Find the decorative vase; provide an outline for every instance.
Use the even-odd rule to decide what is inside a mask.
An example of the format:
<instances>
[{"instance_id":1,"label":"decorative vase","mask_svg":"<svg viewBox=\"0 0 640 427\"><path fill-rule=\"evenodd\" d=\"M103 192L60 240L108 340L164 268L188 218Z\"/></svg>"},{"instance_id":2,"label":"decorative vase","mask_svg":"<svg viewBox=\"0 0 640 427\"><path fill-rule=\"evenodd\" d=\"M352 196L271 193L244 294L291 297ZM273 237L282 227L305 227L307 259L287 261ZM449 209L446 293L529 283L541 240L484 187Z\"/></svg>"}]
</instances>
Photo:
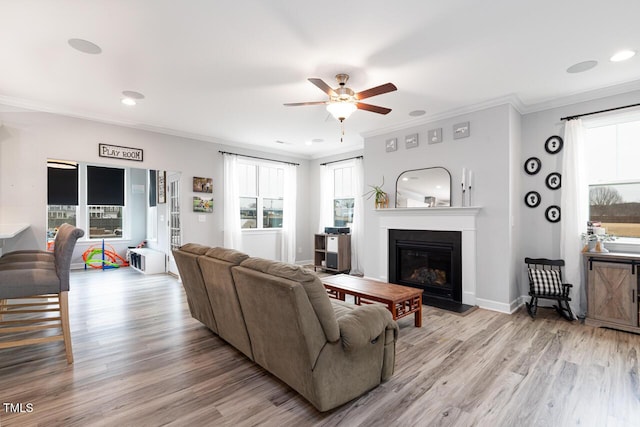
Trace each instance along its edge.
<instances>
[{"instance_id":1,"label":"decorative vase","mask_svg":"<svg viewBox=\"0 0 640 427\"><path fill-rule=\"evenodd\" d=\"M592 248L590 248L589 252L595 252L604 253L608 253L609 251L604 246L604 241L596 241L594 247Z\"/></svg>"}]
</instances>

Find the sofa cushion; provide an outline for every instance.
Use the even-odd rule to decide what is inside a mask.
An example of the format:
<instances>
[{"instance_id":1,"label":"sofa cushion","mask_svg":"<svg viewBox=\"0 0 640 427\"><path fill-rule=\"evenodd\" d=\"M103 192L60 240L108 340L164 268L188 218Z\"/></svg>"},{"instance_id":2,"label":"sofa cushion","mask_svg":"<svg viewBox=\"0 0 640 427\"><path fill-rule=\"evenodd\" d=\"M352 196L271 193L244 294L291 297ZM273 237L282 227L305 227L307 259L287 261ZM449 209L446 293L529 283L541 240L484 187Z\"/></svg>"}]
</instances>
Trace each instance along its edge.
<instances>
[{"instance_id":1,"label":"sofa cushion","mask_svg":"<svg viewBox=\"0 0 640 427\"><path fill-rule=\"evenodd\" d=\"M200 244L191 243L187 243L187 244L181 246L179 249L184 252L190 253L196 255L202 255L206 253L210 248L209 246L200 245Z\"/></svg>"},{"instance_id":2,"label":"sofa cushion","mask_svg":"<svg viewBox=\"0 0 640 427\"><path fill-rule=\"evenodd\" d=\"M305 291L313 309L320 322L327 340L334 343L340 339L340 330L331 303L324 286L314 273L300 266L258 258L248 258L239 265L248 268L278 277L295 281L300 283Z\"/></svg>"},{"instance_id":3,"label":"sofa cushion","mask_svg":"<svg viewBox=\"0 0 640 427\"><path fill-rule=\"evenodd\" d=\"M214 247L216 248L211 248L206 251L206 256L214 258L228 262L237 265L250 257L246 254L236 250L218 247Z\"/></svg>"}]
</instances>

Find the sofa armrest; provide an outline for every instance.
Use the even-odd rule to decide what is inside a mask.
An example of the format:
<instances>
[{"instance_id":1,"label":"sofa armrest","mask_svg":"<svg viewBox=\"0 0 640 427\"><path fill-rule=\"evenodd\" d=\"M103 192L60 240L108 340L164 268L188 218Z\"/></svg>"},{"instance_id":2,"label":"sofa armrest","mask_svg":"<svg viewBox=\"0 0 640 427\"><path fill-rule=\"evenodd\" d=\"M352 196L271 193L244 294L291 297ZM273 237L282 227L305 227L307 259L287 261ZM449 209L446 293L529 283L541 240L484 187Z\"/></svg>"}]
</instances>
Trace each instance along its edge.
<instances>
[{"instance_id":1,"label":"sofa armrest","mask_svg":"<svg viewBox=\"0 0 640 427\"><path fill-rule=\"evenodd\" d=\"M365 306L359 306L337 318L343 348L347 351L362 347L381 337L387 343L389 335L388 330L392 330L393 341L397 340L398 328L397 323L393 321L391 314L386 308L378 305L367 305Z\"/></svg>"}]
</instances>

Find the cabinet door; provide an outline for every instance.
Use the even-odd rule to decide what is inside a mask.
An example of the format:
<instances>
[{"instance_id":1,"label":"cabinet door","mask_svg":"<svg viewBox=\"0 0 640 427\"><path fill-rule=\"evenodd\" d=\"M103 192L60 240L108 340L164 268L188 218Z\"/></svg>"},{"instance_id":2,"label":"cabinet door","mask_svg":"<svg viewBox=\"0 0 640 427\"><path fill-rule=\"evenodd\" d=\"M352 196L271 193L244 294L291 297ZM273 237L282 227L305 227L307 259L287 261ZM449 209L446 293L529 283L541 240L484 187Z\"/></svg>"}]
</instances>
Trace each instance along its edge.
<instances>
[{"instance_id":1,"label":"cabinet door","mask_svg":"<svg viewBox=\"0 0 640 427\"><path fill-rule=\"evenodd\" d=\"M592 268L588 270L588 307L589 317L600 320L631 326L638 326L638 314L635 296L637 284L637 275L632 273L631 265L612 264L593 261Z\"/></svg>"}]
</instances>

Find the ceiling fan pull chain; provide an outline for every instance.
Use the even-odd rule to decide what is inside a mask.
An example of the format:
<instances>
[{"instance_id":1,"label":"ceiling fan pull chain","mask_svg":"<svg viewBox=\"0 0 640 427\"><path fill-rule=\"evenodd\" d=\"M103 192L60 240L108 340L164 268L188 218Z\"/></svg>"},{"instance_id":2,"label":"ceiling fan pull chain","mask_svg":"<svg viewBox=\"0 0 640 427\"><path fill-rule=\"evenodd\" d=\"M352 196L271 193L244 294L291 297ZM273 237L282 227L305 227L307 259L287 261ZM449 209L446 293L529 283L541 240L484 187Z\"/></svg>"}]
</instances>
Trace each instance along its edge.
<instances>
[{"instance_id":1,"label":"ceiling fan pull chain","mask_svg":"<svg viewBox=\"0 0 640 427\"><path fill-rule=\"evenodd\" d=\"M345 132L344 129L344 121L341 121L341 136L340 141L342 144L343 140L343 137Z\"/></svg>"}]
</instances>

